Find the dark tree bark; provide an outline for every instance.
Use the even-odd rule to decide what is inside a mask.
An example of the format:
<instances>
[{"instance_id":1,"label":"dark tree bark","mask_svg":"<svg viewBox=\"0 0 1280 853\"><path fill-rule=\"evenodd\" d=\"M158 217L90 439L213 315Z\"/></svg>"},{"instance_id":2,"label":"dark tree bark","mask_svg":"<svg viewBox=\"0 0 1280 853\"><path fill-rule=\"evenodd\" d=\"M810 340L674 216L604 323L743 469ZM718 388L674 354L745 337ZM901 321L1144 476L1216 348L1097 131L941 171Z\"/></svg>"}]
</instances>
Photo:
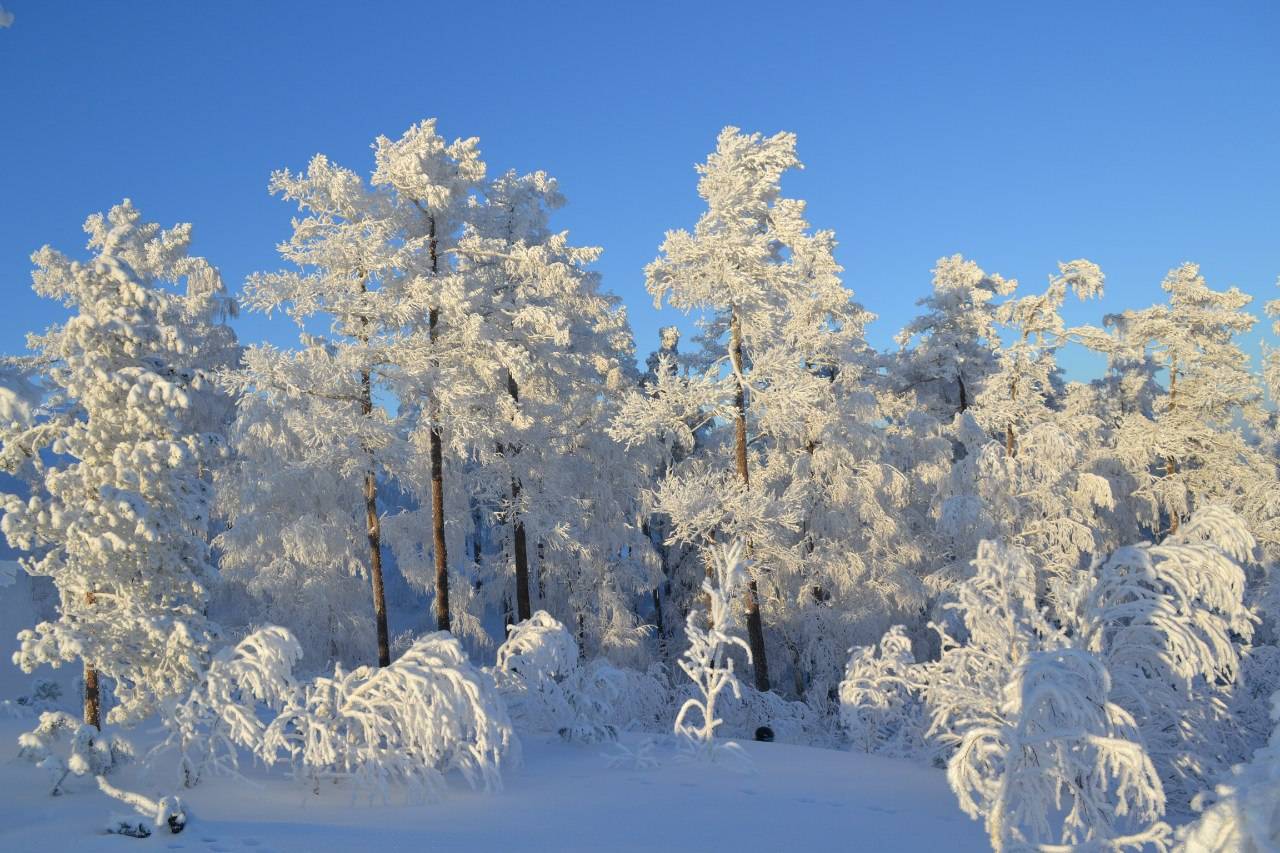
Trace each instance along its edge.
<instances>
[{"instance_id":1,"label":"dark tree bark","mask_svg":"<svg viewBox=\"0 0 1280 853\"><path fill-rule=\"evenodd\" d=\"M430 413L429 449L431 472L432 527L436 590L434 606L437 630L450 631L451 619L449 600L448 562L444 526L443 462L442 435L439 420L438 402L432 400L429 407ZM438 272L438 248L435 217L428 215L429 231L429 247L431 270L433 274ZM428 317L430 339L433 345L437 340L439 317L439 308L430 308Z\"/></svg>"},{"instance_id":2,"label":"dark tree bark","mask_svg":"<svg viewBox=\"0 0 1280 853\"><path fill-rule=\"evenodd\" d=\"M365 474L364 491L368 541L370 549L370 567L377 636L379 666L385 667L390 664L390 651L382 564L380 518L377 507L377 488L375 472L371 469ZM367 370L361 373L362 387L362 412L367 417L372 415L371 377Z\"/></svg>"},{"instance_id":3,"label":"dark tree bark","mask_svg":"<svg viewBox=\"0 0 1280 853\"><path fill-rule=\"evenodd\" d=\"M377 507L377 486L372 454L369 448L364 448L370 457L370 466L365 475L364 496L366 513L367 535L370 551L370 570L377 637L379 666L384 667L390 665L390 653L382 562L380 519ZM360 374L361 386L360 394L361 414L366 418L372 418L373 411L371 371L365 369ZM359 287L361 294L367 291L366 275L362 272L359 279ZM366 318L360 317L362 330L369 324ZM361 331L360 340L367 343L367 332Z\"/></svg>"},{"instance_id":4,"label":"dark tree bark","mask_svg":"<svg viewBox=\"0 0 1280 853\"><path fill-rule=\"evenodd\" d=\"M84 669L85 692L84 697L84 723L101 729L100 699L99 678L97 670L86 662Z\"/></svg>"},{"instance_id":5,"label":"dark tree bark","mask_svg":"<svg viewBox=\"0 0 1280 853\"><path fill-rule=\"evenodd\" d=\"M735 307L731 315L730 338L730 357L736 380L735 403L735 456L737 472L745 488L750 486L747 452L747 434L745 388L743 382L743 360L741 320ZM756 688L762 692L770 689L762 620L759 607L758 588L755 578L751 576L747 584L744 606L748 633L748 641L752 654Z\"/></svg>"},{"instance_id":6,"label":"dark tree bark","mask_svg":"<svg viewBox=\"0 0 1280 853\"><path fill-rule=\"evenodd\" d=\"M518 478L513 472L511 482L511 517L513 524L513 544L517 605L517 618L521 621L532 618L529 582L529 567L526 530L519 511L519 502L521 486ZM519 386L508 369L507 378L507 390L513 402L519 404Z\"/></svg>"}]
</instances>

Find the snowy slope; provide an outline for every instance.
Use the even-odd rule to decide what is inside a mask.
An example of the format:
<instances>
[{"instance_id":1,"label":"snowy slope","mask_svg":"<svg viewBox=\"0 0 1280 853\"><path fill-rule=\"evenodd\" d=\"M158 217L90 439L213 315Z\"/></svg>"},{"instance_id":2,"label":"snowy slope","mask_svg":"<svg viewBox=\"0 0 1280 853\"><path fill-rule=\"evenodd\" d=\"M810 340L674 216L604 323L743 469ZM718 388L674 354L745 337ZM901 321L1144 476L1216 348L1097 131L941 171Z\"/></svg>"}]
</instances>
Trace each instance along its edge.
<instances>
[{"instance_id":1,"label":"snowy slope","mask_svg":"<svg viewBox=\"0 0 1280 853\"><path fill-rule=\"evenodd\" d=\"M908 763L850 753L774 744L744 743L755 764L745 775L720 767L669 762L650 770L610 769L599 748L525 739L525 766L508 774L505 792L487 796L456 787L442 803L409 806L353 804L348 792L332 789L317 795L277 774L270 780L253 771L251 783L218 779L185 794L193 820L182 834L140 841L102 834L107 815L122 809L93 789L52 799L40 788L40 771L17 761L0 762L0 849L8 853L156 849L306 853L310 851L592 851L688 850L706 853L713 851L859 850L866 851L978 851L988 849L980 827L960 814L941 772ZM0 721L0 744L14 744L23 721ZM125 772L121 782L139 781Z\"/></svg>"}]
</instances>

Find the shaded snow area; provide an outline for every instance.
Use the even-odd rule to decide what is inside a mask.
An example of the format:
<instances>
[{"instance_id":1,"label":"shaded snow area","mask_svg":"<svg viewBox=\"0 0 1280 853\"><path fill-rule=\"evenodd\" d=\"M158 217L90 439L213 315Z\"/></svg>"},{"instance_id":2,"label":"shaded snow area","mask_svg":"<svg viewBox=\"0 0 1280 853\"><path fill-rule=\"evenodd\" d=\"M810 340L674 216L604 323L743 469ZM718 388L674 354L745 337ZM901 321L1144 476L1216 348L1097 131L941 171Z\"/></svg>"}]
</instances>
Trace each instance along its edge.
<instances>
[{"instance_id":1,"label":"shaded snow area","mask_svg":"<svg viewBox=\"0 0 1280 853\"><path fill-rule=\"evenodd\" d=\"M776 744L743 743L753 768L743 773L717 765L679 762L660 752L661 766L645 770L612 767L603 754L618 747L565 744L557 739L525 739L523 766L506 774L505 791L488 796L455 784L443 801L414 805L372 805L339 786L327 785L316 795L302 783L246 768L246 779L215 778L183 794L191 821L182 833L141 840L104 834L107 817L127 810L80 779L65 796L49 797L40 771L17 759L0 763L0 847L5 853L153 849L303 853L310 851L561 851L690 850L779 851L783 850L976 851L989 849L980 826L960 813L940 771L906 762L853 753ZM136 765L113 777L118 785L157 794ZM0 743L12 746L31 720L0 720ZM626 735L622 744L635 746L637 735Z\"/></svg>"}]
</instances>

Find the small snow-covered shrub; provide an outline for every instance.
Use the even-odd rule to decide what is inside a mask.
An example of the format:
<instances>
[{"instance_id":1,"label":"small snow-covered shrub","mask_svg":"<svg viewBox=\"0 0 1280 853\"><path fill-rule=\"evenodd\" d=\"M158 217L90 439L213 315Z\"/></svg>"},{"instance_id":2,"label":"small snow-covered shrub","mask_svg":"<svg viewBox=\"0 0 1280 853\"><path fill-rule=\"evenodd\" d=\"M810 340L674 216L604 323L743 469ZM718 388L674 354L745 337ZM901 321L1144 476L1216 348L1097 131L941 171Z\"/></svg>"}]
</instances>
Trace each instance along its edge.
<instances>
[{"instance_id":1,"label":"small snow-covered shrub","mask_svg":"<svg viewBox=\"0 0 1280 853\"><path fill-rule=\"evenodd\" d=\"M708 606L709 627L701 627L704 616L697 608L692 608L685 623L689 646L679 661L680 668L694 683L699 695L686 699L678 710L674 724L674 735L684 739L692 754L714 759L719 751L714 742L716 730L724 721L717 716L717 700L727 687L736 699L742 696L740 683L734 672L734 661L727 653L731 647L738 646L751 661L751 650L745 641L728 633L733 627L733 615L729 602L740 581L741 541L719 549L714 565L717 583L713 585L710 578L704 580L702 587ZM691 720L690 711L697 715Z\"/></svg>"},{"instance_id":2,"label":"small snow-covered shrub","mask_svg":"<svg viewBox=\"0 0 1280 853\"><path fill-rule=\"evenodd\" d=\"M920 693L922 686L910 639L902 625L890 629L876 646L857 647L852 650L843 681L839 685L841 726L856 749L901 757L922 755L926 749L923 733L925 729L924 708Z\"/></svg>"},{"instance_id":3,"label":"small snow-covered shrub","mask_svg":"<svg viewBox=\"0 0 1280 853\"><path fill-rule=\"evenodd\" d=\"M1005 721L969 727L948 766L948 778L963 810L973 818L984 818L994 850L1044 849L1048 845L1087 845L1089 849L1114 850L1154 848L1164 850L1169 829L1162 821L1164 796L1160 781L1130 714L1108 699L1111 678L1096 656L1074 648L1031 652L1019 666L1001 711Z\"/></svg>"},{"instance_id":4,"label":"small snow-covered shrub","mask_svg":"<svg viewBox=\"0 0 1280 853\"><path fill-rule=\"evenodd\" d=\"M180 755L179 770L184 787L194 787L207 773L226 773L238 770L239 750L261 755L265 726L258 711L266 709L277 714L295 701L298 687L292 671L303 652L296 639L284 628L269 626L253 632L233 647L224 648L214 657L202 678L184 701L173 706L165 716L164 722L169 734L162 746L176 748Z\"/></svg>"},{"instance_id":5,"label":"small snow-covered shrub","mask_svg":"<svg viewBox=\"0 0 1280 853\"><path fill-rule=\"evenodd\" d=\"M1254 618L1244 603L1245 575L1240 563L1248 561L1255 542L1242 521L1228 509L1209 505L1196 511L1178 532L1160 543L1123 547L1093 564L1089 586L1082 587L1076 644L1100 655L1113 679L1112 698L1134 716L1163 779L1172 806L1182 810L1217 778L1248 755L1247 741L1229 707L1240 674L1242 653L1252 633Z\"/></svg>"},{"instance_id":6,"label":"small snow-covered shrub","mask_svg":"<svg viewBox=\"0 0 1280 853\"><path fill-rule=\"evenodd\" d=\"M570 742L614 741L621 729L633 723L650 728L666 713L667 696L660 670L644 672L617 667L602 657L580 665L577 641L564 626L544 611L538 611L528 620L510 626L508 640L499 648L493 674L497 687L518 729L534 732L554 732Z\"/></svg>"},{"instance_id":7,"label":"small snow-covered shrub","mask_svg":"<svg viewBox=\"0 0 1280 853\"><path fill-rule=\"evenodd\" d=\"M50 793L56 796L64 792L64 784L68 776L87 777L107 775L134 758L133 748L128 741L116 735L101 732L93 726L85 724L66 712L53 711L41 714L38 726L30 732L22 734L19 738L19 755L48 773L52 783Z\"/></svg>"},{"instance_id":8,"label":"small snow-covered shrub","mask_svg":"<svg viewBox=\"0 0 1280 853\"><path fill-rule=\"evenodd\" d=\"M577 667L579 651L577 643L566 627L544 610L539 610L528 619L509 626L507 640L498 648L496 668L503 673L519 675L529 684L537 685L563 677Z\"/></svg>"},{"instance_id":9,"label":"small snow-covered shrub","mask_svg":"<svg viewBox=\"0 0 1280 853\"><path fill-rule=\"evenodd\" d=\"M391 785L403 786L412 794L432 798L445 790L445 774L457 770L474 789L500 790L502 761L518 757L519 746L505 707L489 679L471 665L457 639L442 630L418 639L404 655L385 668L361 667L345 673L339 664L333 678L320 677L305 686L301 704L291 704L265 729L261 754L269 762L282 755L291 761L299 773L318 785L320 780L352 779L360 787L385 799Z\"/></svg>"}]
</instances>

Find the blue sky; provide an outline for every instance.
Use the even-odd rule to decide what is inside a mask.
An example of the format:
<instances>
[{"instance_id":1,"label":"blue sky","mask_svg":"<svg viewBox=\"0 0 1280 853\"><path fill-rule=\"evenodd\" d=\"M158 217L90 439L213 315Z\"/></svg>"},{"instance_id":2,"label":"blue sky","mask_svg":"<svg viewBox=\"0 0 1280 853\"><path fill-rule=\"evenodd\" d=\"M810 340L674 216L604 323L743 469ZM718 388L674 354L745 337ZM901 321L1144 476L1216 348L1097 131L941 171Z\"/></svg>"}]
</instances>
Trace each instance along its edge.
<instances>
[{"instance_id":1,"label":"blue sky","mask_svg":"<svg viewBox=\"0 0 1280 853\"><path fill-rule=\"evenodd\" d=\"M23 334L57 319L61 311L30 292L30 253L44 243L79 251L83 217L129 195L151 220L195 223L196 250L218 265L234 290L252 270L279 268L275 245L287 236L292 208L265 192L272 169L303 166L316 151L367 173L371 141L434 115L447 136L479 136L491 171L544 169L558 177L570 203L557 220L579 243L602 245L605 285L626 300L642 357L674 313L653 311L642 272L668 228L692 226L699 212L693 165L705 158L721 126L796 131L806 170L788 179L786 193L808 200L811 223L836 230L848 285L881 319L870 329L873 343L886 347L927 289L934 259L957 251L1038 289L1057 261L1087 256L1109 276L1105 301L1070 309L1069 321L1099 320L1104 312L1159 301L1163 273L1184 260L1198 260L1213 286L1235 285L1263 300L1274 298L1280 258L1280 3L1199 3L587 3L229 2L207 3L3 0L16 19L0 36L0 275L5 307L0 352L19 352ZM242 338L290 344L295 336L286 321L248 317L237 323Z\"/></svg>"}]
</instances>

